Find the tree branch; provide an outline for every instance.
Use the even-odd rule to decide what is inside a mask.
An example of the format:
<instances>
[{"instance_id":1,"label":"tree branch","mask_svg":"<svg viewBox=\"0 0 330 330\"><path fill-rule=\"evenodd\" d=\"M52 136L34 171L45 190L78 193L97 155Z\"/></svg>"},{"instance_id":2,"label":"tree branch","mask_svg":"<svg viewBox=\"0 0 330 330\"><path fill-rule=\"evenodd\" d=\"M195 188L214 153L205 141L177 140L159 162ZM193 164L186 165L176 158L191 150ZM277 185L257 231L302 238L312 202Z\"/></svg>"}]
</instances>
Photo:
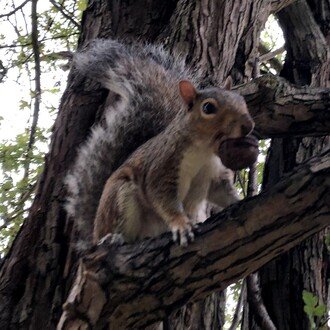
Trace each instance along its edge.
<instances>
[{"instance_id":1,"label":"tree branch","mask_svg":"<svg viewBox=\"0 0 330 330\"><path fill-rule=\"evenodd\" d=\"M18 6L16 7L11 11L7 13L3 14L0 15L0 18L8 17L12 15L18 11L19 10L23 8L30 0L26 0Z\"/></svg>"},{"instance_id":2,"label":"tree branch","mask_svg":"<svg viewBox=\"0 0 330 330\"><path fill-rule=\"evenodd\" d=\"M261 55L260 56L259 58L260 62L265 62L269 61L275 57L276 56L284 52L285 51L285 47L283 46L273 51L268 51Z\"/></svg>"},{"instance_id":3,"label":"tree branch","mask_svg":"<svg viewBox=\"0 0 330 330\"><path fill-rule=\"evenodd\" d=\"M40 58L39 39L38 23L37 4L38 0L31 0L31 21L32 31L31 35L33 52L34 57L35 71L35 78L34 101L34 108L30 132L29 140L27 145L27 149L25 159L23 180L25 180L29 177L30 164L33 151L33 147L35 142L35 138L38 122L40 109L41 97L41 67Z\"/></svg>"},{"instance_id":4,"label":"tree branch","mask_svg":"<svg viewBox=\"0 0 330 330\"><path fill-rule=\"evenodd\" d=\"M276 328L268 313L266 308L262 299L258 273L254 273L249 275L246 279L247 283L247 295L249 304L254 312L253 315L256 320L259 327L264 330L276 330Z\"/></svg>"},{"instance_id":5,"label":"tree branch","mask_svg":"<svg viewBox=\"0 0 330 330\"><path fill-rule=\"evenodd\" d=\"M267 330L277 330L272 320L269 315L262 298L258 272L256 272L248 275L245 280L247 289L247 300L253 311L253 315L260 329ZM249 178L247 190L247 197L256 196L258 188L257 185L257 168L255 163L250 167L249 172Z\"/></svg>"},{"instance_id":6,"label":"tree branch","mask_svg":"<svg viewBox=\"0 0 330 330\"><path fill-rule=\"evenodd\" d=\"M64 8L54 0L49 0L52 5L53 3L54 8L56 8L63 16L64 17L70 21L79 31L81 27L79 23L72 18L69 14L65 12L65 8Z\"/></svg>"},{"instance_id":7,"label":"tree branch","mask_svg":"<svg viewBox=\"0 0 330 330\"><path fill-rule=\"evenodd\" d=\"M275 56L284 52L285 51L285 47L283 46L276 50L272 51L271 51L261 42L259 46L259 50L260 54L259 61L264 63L268 62L279 74L283 67L283 66L281 62L277 59L276 60Z\"/></svg>"},{"instance_id":8,"label":"tree branch","mask_svg":"<svg viewBox=\"0 0 330 330\"><path fill-rule=\"evenodd\" d=\"M256 123L256 133L260 138L294 136L318 136L330 134L330 89L324 88L313 88L306 86L298 86L291 84L284 79L270 74L255 79L246 84L235 87L236 91L244 96L249 108L250 112Z\"/></svg>"},{"instance_id":9,"label":"tree branch","mask_svg":"<svg viewBox=\"0 0 330 330\"><path fill-rule=\"evenodd\" d=\"M236 204L204 222L196 231L196 241L184 248L173 244L168 233L154 239L145 240L133 245L114 246L104 242L98 246L81 261L77 276L64 308L64 312L57 329L78 328L79 325L89 328L107 327L116 329L125 328L141 328L163 318L172 311L189 302L201 299L215 291L222 290L232 283L256 270L275 257L291 248L306 238L330 224L330 150L302 165L289 176L287 176L270 190Z\"/></svg>"}]
</instances>

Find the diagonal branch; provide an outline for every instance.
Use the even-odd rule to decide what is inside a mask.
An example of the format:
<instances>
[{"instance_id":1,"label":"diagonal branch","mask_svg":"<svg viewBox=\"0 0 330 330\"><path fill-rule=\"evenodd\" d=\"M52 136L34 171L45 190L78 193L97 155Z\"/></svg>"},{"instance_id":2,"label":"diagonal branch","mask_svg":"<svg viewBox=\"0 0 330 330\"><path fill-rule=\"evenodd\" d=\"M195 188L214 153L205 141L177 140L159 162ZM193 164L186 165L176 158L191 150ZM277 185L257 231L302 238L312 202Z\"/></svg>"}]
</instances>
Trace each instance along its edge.
<instances>
[{"instance_id":1,"label":"diagonal branch","mask_svg":"<svg viewBox=\"0 0 330 330\"><path fill-rule=\"evenodd\" d=\"M254 271L275 257L291 248L309 236L330 224L330 150L322 155L311 159L281 181L270 190L236 204L209 219L198 228L195 241L185 248L174 245L171 241L169 234L135 244L116 247L102 243L87 255L80 264L76 280L68 297L58 329L79 328L94 328L105 327L113 329L130 328L143 328L147 325L165 317L168 313L189 302L201 299L215 291L224 289L230 284Z\"/></svg>"},{"instance_id":2,"label":"diagonal branch","mask_svg":"<svg viewBox=\"0 0 330 330\"><path fill-rule=\"evenodd\" d=\"M276 56L283 53L285 51L285 47L283 46L273 51L267 51L260 55L259 60L261 62L265 62L269 61L275 57Z\"/></svg>"},{"instance_id":3,"label":"diagonal branch","mask_svg":"<svg viewBox=\"0 0 330 330\"><path fill-rule=\"evenodd\" d=\"M258 136L264 138L273 137L298 136L318 136L330 134L330 89L324 88L313 88L306 86L298 86L291 84L282 78L269 74L255 79L246 84L235 87L236 91L244 96L250 111L256 123L256 132Z\"/></svg>"},{"instance_id":4,"label":"diagonal branch","mask_svg":"<svg viewBox=\"0 0 330 330\"><path fill-rule=\"evenodd\" d=\"M54 0L49 0L50 2L63 16L64 17L68 20L69 20L79 31L81 27L79 23L69 14L65 12L65 8L63 7Z\"/></svg>"},{"instance_id":5,"label":"diagonal branch","mask_svg":"<svg viewBox=\"0 0 330 330\"><path fill-rule=\"evenodd\" d=\"M283 46L276 50L272 51L271 51L262 43L260 43L259 48L260 55L259 60L259 62L269 62L269 63L279 74L283 67L283 66L281 62L275 58L275 56L284 52L285 50L284 46Z\"/></svg>"},{"instance_id":6,"label":"diagonal branch","mask_svg":"<svg viewBox=\"0 0 330 330\"><path fill-rule=\"evenodd\" d=\"M19 10L23 8L30 0L26 0L23 2L18 6L14 8L13 9L13 10L7 13L3 14L0 15L0 18L7 17L7 18L15 13Z\"/></svg>"}]
</instances>

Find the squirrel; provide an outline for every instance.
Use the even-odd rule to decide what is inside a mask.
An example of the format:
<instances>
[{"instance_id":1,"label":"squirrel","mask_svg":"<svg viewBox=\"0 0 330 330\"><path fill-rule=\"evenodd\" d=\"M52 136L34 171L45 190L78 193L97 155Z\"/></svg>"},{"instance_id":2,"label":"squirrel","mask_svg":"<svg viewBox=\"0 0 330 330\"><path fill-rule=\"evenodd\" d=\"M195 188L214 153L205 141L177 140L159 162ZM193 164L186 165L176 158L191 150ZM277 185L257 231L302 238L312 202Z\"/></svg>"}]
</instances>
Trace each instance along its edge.
<instances>
[{"instance_id":1,"label":"squirrel","mask_svg":"<svg viewBox=\"0 0 330 330\"><path fill-rule=\"evenodd\" d=\"M153 237L168 230L172 231L173 239L184 245L193 238L192 225L206 219L206 201L224 208L240 199L232 183L232 172L223 165L217 153L220 143L226 139L248 136L255 127L243 97L231 91L231 79L226 81L224 88L214 87L199 89L201 79L187 67L178 55L170 55L160 46L135 44L127 45L114 40L96 40L87 49L77 53L74 58L74 67L78 74L96 80L109 91L110 100L105 110L104 121L94 127L91 136L78 152L77 160L66 178L68 193L66 211L75 219L81 238L85 244L96 243L109 234L118 234L128 243L147 237Z\"/></svg>"}]
</instances>

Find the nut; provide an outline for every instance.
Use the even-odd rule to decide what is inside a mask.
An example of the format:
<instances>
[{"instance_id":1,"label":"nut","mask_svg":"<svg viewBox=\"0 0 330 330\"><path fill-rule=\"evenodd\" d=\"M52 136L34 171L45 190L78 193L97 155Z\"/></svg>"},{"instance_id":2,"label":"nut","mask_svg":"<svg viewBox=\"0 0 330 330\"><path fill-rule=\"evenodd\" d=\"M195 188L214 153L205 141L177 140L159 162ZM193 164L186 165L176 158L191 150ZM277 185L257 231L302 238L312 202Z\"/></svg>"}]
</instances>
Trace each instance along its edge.
<instances>
[{"instance_id":1,"label":"nut","mask_svg":"<svg viewBox=\"0 0 330 330\"><path fill-rule=\"evenodd\" d=\"M233 170L239 170L253 165L256 161L259 153L258 146L258 140L253 136L246 136L246 137L231 139L227 139L222 142L218 150L218 154L224 165L229 168Z\"/></svg>"}]
</instances>

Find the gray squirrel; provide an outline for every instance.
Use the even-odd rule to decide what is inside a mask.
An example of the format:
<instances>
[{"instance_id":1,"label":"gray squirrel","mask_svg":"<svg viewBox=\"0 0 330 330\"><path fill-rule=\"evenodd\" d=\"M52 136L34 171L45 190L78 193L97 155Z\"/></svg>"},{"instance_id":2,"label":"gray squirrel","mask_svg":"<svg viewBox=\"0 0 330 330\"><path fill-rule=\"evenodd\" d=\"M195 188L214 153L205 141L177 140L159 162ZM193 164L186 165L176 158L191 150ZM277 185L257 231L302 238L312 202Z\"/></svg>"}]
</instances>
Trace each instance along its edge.
<instances>
[{"instance_id":1,"label":"gray squirrel","mask_svg":"<svg viewBox=\"0 0 330 330\"><path fill-rule=\"evenodd\" d=\"M85 50L77 53L74 58L74 67L78 74L96 80L112 94L105 111L104 122L96 125L87 141L80 149L76 160L66 179L68 194L66 209L77 225L80 238L85 244L96 243L109 234L118 234L127 242L158 235L171 229L174 239L185 245L193 236L192 225L206 219L206 201L224 207L240 200L232 183L232 171L225 167L215 152L224 139L247 136L253 129L254 124L248 112L244 99L239 95L228 90L231 86L230 81L223 88L213 87L199 90L200 80L177 55L171 56L161 46L134 44L128 45L112 40L96 40Z\"/></svg>"}]
</instances>

